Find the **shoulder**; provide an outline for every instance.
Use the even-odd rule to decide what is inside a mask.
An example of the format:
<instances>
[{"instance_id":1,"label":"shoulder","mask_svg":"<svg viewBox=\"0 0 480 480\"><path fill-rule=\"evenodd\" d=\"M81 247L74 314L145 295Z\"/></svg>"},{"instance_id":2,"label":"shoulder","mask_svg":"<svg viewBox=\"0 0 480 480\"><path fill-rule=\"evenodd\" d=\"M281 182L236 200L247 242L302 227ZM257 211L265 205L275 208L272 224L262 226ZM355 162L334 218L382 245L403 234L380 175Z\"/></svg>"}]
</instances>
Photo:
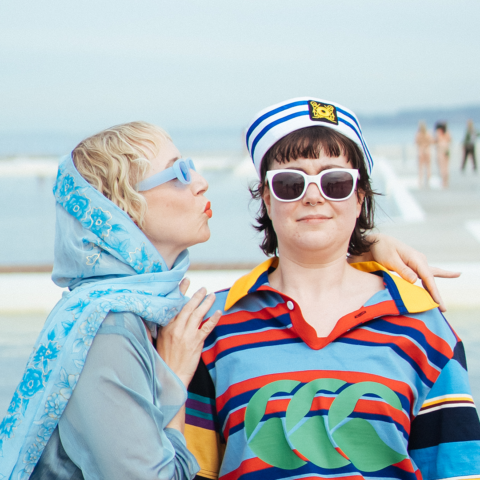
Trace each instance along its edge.
<instances>
[{"instance_id":1,"label":"shoulder","mask_svg":"<svg viewBox=\"0 0 480 480\"><path fill-rule=\"evenodd\" d=\"M147 336L147 332L141 317L129 312L109 312L106 316L93 341L88 353L90 365L95 364L96 376L102 368L107 372L116 372L113 374L120 378L132 371L133 365L138 366L142 365L145 372L153 372L155 365L155 351Z\"/></svg>"},{"instance_id":2,"label":"shoulder","mask_svg":"<svg viewBox=\"0 0 480 480\"><path fill-rule=\"evenodd\" d=\"M148 340L144 323L141 317L131 312L109 312L105 318L98 333L105 335L121 335L129 338L133 337L139 342L143 344L149 341Z\"/></svg>"},{"instance_id":3,"label":"shoulder","mask_svg":"<svg viewBox=\"0 0 480 480\"><path fill-rule=\"evenodd\" d=\"M258 290L246 293L238 299L232 305L232 300L231 289L227 289L215 292L216 298L215 302L207 313L205 319L209 318L215 311L220 310L224 316L228 314L228 316L241 314L243 312L257 312L268 307L274 307L283 300L280 294L270 290Z\"/></svg>"},{"instance_id":4,"label":"shoulder","mask_svg":"<svg viewBox=\"0 0 480 480\"><path fill-rule=\"evenodd\" d=\"M439 309L439 307L422 312L405 314L408 317L417 320L419 323L419 328L430 333L454 346L460 339L459 338L452 327Z\"/></svg>"},{"instance_id":5,"label":"shoulder","mask_svg":"<svg viewBox=\"0 0 480 480\"><path fill-rule=\"evenodd\" d=\"M411 340L416 345L421 348L426 356L435 364L440 368L444 367L450 359L454 358L458 349L458 345L462 342L438 308L423 312L403 314L397 325L398 329L398 333Z\"/></svg>"},{"instance_id":6,"label":"shoulder","mask_svg":"<svg viewBox=\"0 0 480 480\"><path fill-rule=\"evenodd\" d=\"M216 311L220 310L224 316L226 312L226 305L227 299L231 288L229 288L218 291L214 292L215 294L215 300L212 306L206 314L203 320L206 320L212 316Z\"/></svg>"}]
</instances>

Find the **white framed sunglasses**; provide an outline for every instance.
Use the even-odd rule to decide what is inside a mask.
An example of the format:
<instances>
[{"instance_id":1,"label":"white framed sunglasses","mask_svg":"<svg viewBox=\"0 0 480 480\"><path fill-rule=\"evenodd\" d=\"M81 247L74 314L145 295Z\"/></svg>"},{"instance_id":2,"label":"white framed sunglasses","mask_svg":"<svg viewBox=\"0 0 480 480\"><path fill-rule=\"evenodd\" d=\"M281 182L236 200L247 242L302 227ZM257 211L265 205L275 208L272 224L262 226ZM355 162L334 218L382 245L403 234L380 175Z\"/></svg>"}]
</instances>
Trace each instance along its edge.
<instances>
[{"instance_id":1,"label":"white framed sunglasses","mask_svg":"<svg viewBox=\"0 0 480 480\"><path fill-rule=\"evenodd\" d=\"M138 183L136 186L138 192L149 190L157 186L172 180L177 179L183 184L187 184L191 183L191 178L190 169L196 170L193 161L189 158L187 159L180 159L176 160L172 167L170 167Z\"/></svg>"},{"instance_id":2,"label":"white framed sunglasses","mask_svg":"<svg viewBox=\"0 0 480 480\"><path fill-rule=\"evenodd\" d=\"M299 200L304 196L308 186L312 183L316 184L324 198L330 201L343 201L349 199L355 190L358 178L360 177L358 169L333 168L324 170L317 175L309 175L299 170L290 169L270 170L266 172L266 176L270 190L274 197L281 202L291 202Z\"/></svg>"}]
</instances>

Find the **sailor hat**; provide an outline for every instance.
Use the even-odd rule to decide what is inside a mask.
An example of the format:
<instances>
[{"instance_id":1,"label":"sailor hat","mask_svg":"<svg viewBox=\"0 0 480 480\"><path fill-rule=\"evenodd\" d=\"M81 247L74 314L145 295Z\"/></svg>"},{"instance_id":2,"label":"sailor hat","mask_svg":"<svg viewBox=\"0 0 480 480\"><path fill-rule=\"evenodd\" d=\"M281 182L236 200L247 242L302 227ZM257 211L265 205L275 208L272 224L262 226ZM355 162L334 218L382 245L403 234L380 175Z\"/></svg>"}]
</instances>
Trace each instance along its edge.
<instances>
[{"instance_id":1,"label":"sailor hat","mask_svg":"<svg viewBox=\"0 0 480 480\"><path fill-rule=\"evenodd\" d=\"M292 132L306 127L317 126L323 126L335 130L344 135L356 143L364 154L365 162L370 174L373 167L373 161L362 133L359 121L353 112L337 103L310 97L302 97L288 100L274 105L259 112L252 121L247 131L246 138L247 147L258 174L260 175L260 168L263 157L272 146L279 140Z\"/></svg>"}]
</instances>

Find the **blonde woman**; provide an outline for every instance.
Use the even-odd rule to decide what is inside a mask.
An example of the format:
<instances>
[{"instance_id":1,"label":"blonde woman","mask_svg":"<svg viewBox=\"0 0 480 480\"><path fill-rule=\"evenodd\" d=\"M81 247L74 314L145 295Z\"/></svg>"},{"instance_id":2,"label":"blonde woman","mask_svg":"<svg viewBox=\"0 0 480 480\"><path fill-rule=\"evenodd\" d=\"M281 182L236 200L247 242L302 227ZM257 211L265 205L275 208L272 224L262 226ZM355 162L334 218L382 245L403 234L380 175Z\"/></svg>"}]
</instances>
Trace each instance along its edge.
<instances>
[{"instance_id":1,"label":"blonde woman","mask_svg":"<svg viewBox=\"0 0 480 480\"><path fill-rule=\"evenodd\" d=\"M54 189L57 217L53 279L56 284L70 289L49 316L31 355L23 378L16 390L5 418L0 425L0 478L65 479L191 479L198 469L196 461L186 448L182 433L184 418L183 409L188 384L197 364L204 339L219 317L198 329L202 317L213 302L214 295L205 298L205 288L198 291L186 305L184 295L189 281L181 282L189 265L187 247L208 240L209 234L210 203L204 195L209 185L195 170L192 162L183 160L170 138L163 130L141 121L108 129L83 141L61 163ZM166 364L152 347L151 338L156 338L159 327L176 317L175 323L184 325L182 341L189 353L180 364ZM142 182L155 181L159 186L142 192Z\"/></svg>"},{"instance_id":2,"label":"blonde woman","mask_svg":"<svg viewBox=\"0 0 480 480\"><path fill-rule=\"evenodd\" d=\"M419 122L419 127L415 138L415 142L417 146L418 158L419 187L422 188L425 181L425 185L428 189L431 173L431 147L433 143L433 139L431 135L428 131L425 122Z\"/></svg>"},{"instance_id":3,"label":"blonde woman","mask_svg":"<svg viewBox=\"0 0 480 480\"><path fill-rule=\"evenodd\" d=\"M0 478L61 480L65 479L192 479L199 468L195 457L186 449L184 434L186 389L197 367L204 340L219 320L219 311L199 328L203 316L212 306L215 297L201 288L187 303L184 296L189 282L183 278L189 266L188 247L208 240L210 234L208 222L213 213L205 194L209 186L189 159L184 159L167 134L159 128L142 121L109 128L83 141L61 163L54 189L57 217L53 279L56 284L70 289L49 316L30 357L23 377L15 392L6 416L0 424ZM374 247L376 259L398 257L389 264L406 275L415 275L401 260L400 255L430 282L432 278L423 257L390 239L381 239ZM157 351L151 341L161 337Z\"/></svg>"}]
</instances>

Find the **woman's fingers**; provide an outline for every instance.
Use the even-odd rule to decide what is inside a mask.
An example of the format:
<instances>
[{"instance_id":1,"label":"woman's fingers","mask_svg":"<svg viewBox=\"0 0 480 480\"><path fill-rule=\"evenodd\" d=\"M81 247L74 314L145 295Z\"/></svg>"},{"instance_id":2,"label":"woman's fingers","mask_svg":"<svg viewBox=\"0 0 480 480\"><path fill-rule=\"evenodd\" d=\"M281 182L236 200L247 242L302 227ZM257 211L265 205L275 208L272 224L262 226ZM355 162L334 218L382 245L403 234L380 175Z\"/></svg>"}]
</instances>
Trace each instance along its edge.
<instances>
[{"instance_id":1,"label":"woman's fingers","mask_svg":"<svg viewBox=\"0 0 480 480\"><path fill-rule=\"evenodd\" d=\"M392 255L393 265L388 267L395 271L404 279L414 284L420 278L423 285L433 298L435 302L439 304L441 311L445 311L445 305L435 282L434 276L429 266L425 255L402 243L397 241L396 244L396 255Z\"/></svg>"},{"instance_id":2,"label":"woman's fingers","mask_svg":"<svg viewBox=\"0 0 480 480\"><path fill-rule=\"evenodd\" d=\"M370 239L378 241L372 245L371 250L376 260L388 269L397 273L404 279L411 283L415 283L420 278L424 287L430 294L435 302L439 304L440 310L444 312L446 308L439 291L435 282L435 277L448 278L456 278L461 274L458 272L453 272L429 266L425 255L410 247L402 242L382 234L375 235Z\"/></svg>"},{"instance_id":3,"label":"woman's fingers","mask_svg":"<svg viewBox=\"0 0 480 480\"><path fill-rule=\"evenodd\" d=\"M455 278L459 276L458 272L451 272L429 266L424 255L418 253L410 257L408 261L411 267L396 270L404 279L412 283L415 283L419 276L423 286L429 293L434 301L439 304L439 308L442 312L446 312L446 307L435 281L435 276L441 276L447 278Z\"/></svg>"},{"instance_id":4,"label":"woman's fingers","mask_svg":"<svg viewBox=\"0 0 480 480\"><path fill-rule=\"evenodd\" d=\"M415 283L418 279L417 275L418 271L410 268L398 254L394 254L388 266L386 267L397 273L405 280L411 283Z\"/></svg>"},{"instance_id":5,"label":"woman's fingers","mask_svg":"<svg viewBox=\"0 0 480 480\"><path fill-rule=\"evenodd\" d=\"M446 305L443 300L435 281L435 277L450 278L456 278L460 276L460 272L455 272L449 271L435 267L430 267L425 256L417 252L409 259L409 264L418 275L424 287L430 294L433 300L439 304L439 308L442 312L446 312Z\"/></svg>"},{"instance_id":6,"label":"woman's fingers","mask_svg":"<svg viewBox=\"0 0 480 480\"><path fill-rule=\"evenodd\" d=\"M181 295L185 295L190 285L190 279L187 277L186 277L180 282L179 286L180 292L183 294Z\"/></svg>"},{"instance_id":7,"label":"woman's fingers","mask_svg":"<svg viewBox=\"0 0 480 480\"><path fill-rule=\"evenodd\" d=\"M440 311L442 312L446 312L446 305L443 300L435 283L433 279L432 281L423 280L421 282L423 286L429 293L432 298L439 306Z\"/></svg>"},{"instance_id":8,"label":"woman's fingers","mask_svg":"<svg viewBox=\"0 0 480 480\"><path fill-rule=\"evenodd\" d=\"M203 319L212 306L215 300L215 295L216 294L212 293L205 297L203 301L195 310L192 314L189 319L189 324L190 322L192 328L198 329Z\"/></svg>"},{"instance_id":9,"label":"woman's fingers","mask_svg":"<svg viewBox=\"0 0 480 480\"><path fill-rule=\"evenodd\" d=\"M454 272L438 268L439 267L429 267L430 274L424 278L422 276L422 284L429 292L435 302L439 304L439 308L443 313L447 310L444 302L440 294L435 281L434 277L445 278L457 278L462 274L459 272Z\"/></svg>"},{"instance_id":10,"label":"woman's fingers","mask_svg":"<svg viewBox=\"0 0 480 480\"><path fill-rule=\"evenodd\" d=\"M417 254L421 255L420 253L392 237L382 234L375 234L368 237L369 241L375 241L370 248L375 260L387 268L397 273L403 278L413 284L417 279L415 268L412 264L412 260Z\"/></svg>"},{"instance_id":11,"label":"woman's fingers","mask_svg":"<svg viewBox=\"0 0 480 480\"><path fill-rule=\"evenodd\" d=\"M395 272L401 276L405 280L411 283L415 283L418 279L416 271L414 266L411 267L407 264L412 262L412 256L405 258L401 256L398 249L392 249L385 258L378 259L378 255L376 260L388 269ZM382 254L387 253L382 250Z\"/></svg>"},{"instance_id":12,"label":"woman's fingers","mask_svg":"<svg viewBox=\"0 0 480 480\"><path fill-rule=\"evenodd\" d=\"M442 312L446 311L446 307L435 281L434 275L431 268L428 264L426 256L412 249L409 249L408 254L408 258L404 258L402 259L409 267L414 274L415 278L411 278L401 275L401 277L413 283L420 277L423 286L429 293L434 301L439 304L439 307Z\"/></svg>"},{"instance_id":13,"label":"woman's fingers","mask_svg":"<svg viewBox=\"0 0 480 480\"><path fill-rule=\"evenodd\" d=\"M213 330L217 324L222 315L222 311L218 310L208 319L208 320L203 323L199 330L200 331L204 341L207 337Z\"/></svg>"},{"instance_id":14,"label":"woman's fingers","mask_svg":"<svg viewBox=\"0 0 480 480\"><path fill-rule=\"evenodd\" d=\"M432 275L429 268L429 274L423 274L420 276L423 287L429 292L433 300L438 304L441 311L444 312L446 311L446 306L441 296L435 281L433 274Z\"/></svg>"},{"instance_id":15,"label":"woman's fingers","mask_svg":"<svg viewBox=\"0 0 480 480\"><path fill-rule=\"evenodd\" d=\"M176 315L175 321L178 323L187 323L190 317L195 310L201 303L204 299L207 293L206 289L203 287L197 291L183 307L179 314Z\"/></svg>"},{"instance_id":16,"label":"woman's fingers","mask_svg":"<svg viewBox=\"0 0 480 480\"><path fill-rule=\"evenodd\" d=\"M430 267L431 273L432 273L434 277L445 278L458 278L461 274L461 272L456 272L448 270L446 270L436 267Z\"/></svg>"},{"instance_id":17,"label":"woman's fingers","mask_svg":"<svg viewBox=\"0 0 480 480\"><path fill-rule=\"evenodd\" d=\"M223 312L217 311L200 327L203 318L211 308L215 300L215 294L206 295L206 290L203 288L196 292L183 308L174 321L162 328L156 341L157 352L182 381L187 386L194 374L200 358L205 339L218 322Z\"/></svg>"}]
</instances>

